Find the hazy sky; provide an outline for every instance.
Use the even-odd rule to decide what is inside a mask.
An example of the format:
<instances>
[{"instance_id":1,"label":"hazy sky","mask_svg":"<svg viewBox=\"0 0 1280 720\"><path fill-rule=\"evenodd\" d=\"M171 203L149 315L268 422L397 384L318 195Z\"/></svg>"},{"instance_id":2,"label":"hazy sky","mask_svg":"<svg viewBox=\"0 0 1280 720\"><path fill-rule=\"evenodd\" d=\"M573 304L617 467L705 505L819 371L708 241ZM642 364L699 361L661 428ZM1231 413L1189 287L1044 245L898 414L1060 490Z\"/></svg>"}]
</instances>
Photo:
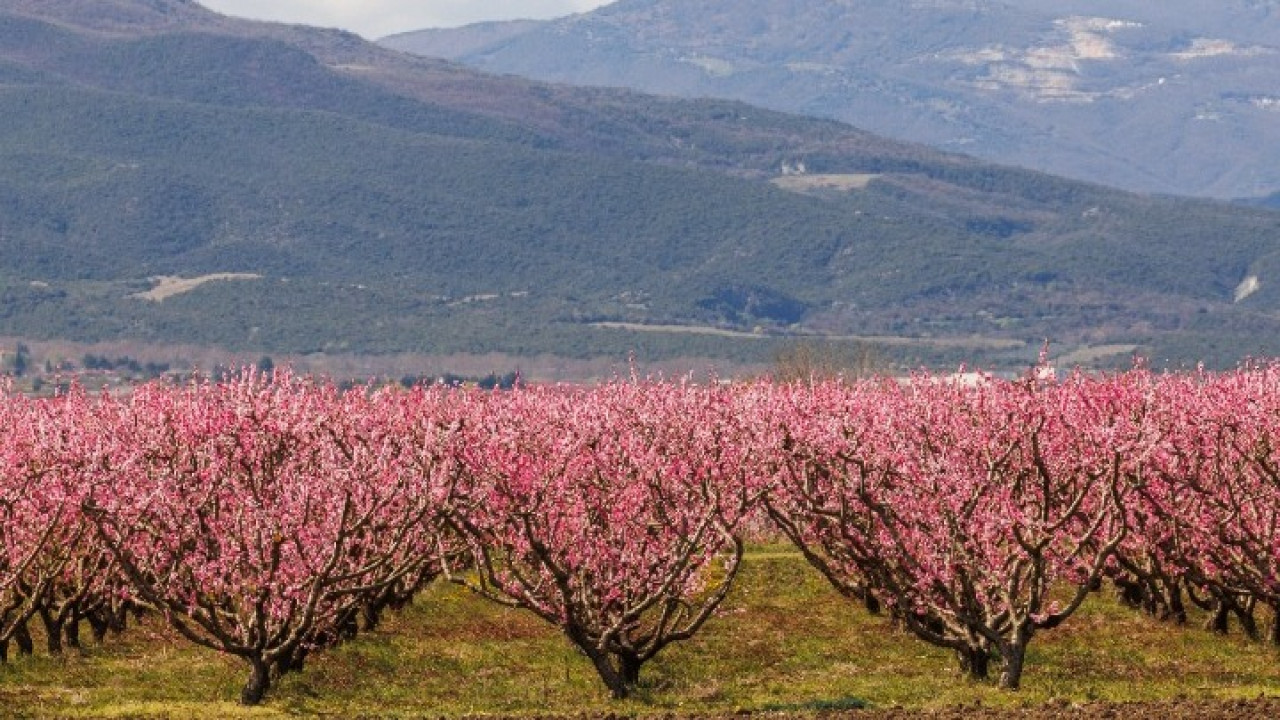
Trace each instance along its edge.
<instances>
[{"instance_id":1,"label":"hazy sky","mask_svg":"<svg viewBox=\"0 0 1280 720\"><path fill-rule=\"evenodd\" d=\"M268 0L200 0L203 5L222 14L249 18L280 21L346 29L372 39L395 33L432 27L451 27L478 21L523 18L550 18L588 10L606 4L609 0Z\"/></svg>"}]
</instances>

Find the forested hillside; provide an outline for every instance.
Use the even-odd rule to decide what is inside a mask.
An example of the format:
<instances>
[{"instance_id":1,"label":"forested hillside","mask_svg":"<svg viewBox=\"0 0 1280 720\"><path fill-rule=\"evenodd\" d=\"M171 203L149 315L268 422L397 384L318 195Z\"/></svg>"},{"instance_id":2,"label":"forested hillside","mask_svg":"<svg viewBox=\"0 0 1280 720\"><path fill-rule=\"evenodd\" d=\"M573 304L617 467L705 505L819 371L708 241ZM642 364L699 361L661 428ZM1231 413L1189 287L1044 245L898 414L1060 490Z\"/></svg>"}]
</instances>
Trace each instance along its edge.
<instances>
[{"instance_id":1,"label":"forested hillside","mask_svg":"<svg viewBox=\"0 0 1280 720\"><path fill-rule=\"evenodd\" d=\"M726 101L686 101L611 90L576 89L487 75L390 51L344 33L231 20L184 1L6 2L0 12L0 331L3 335L210 344L256 352L458 352L765 359L796 338L871 336L900 362L1026 362L1047 336L1064 352L1097 345L1120 362L1135 346L1173 361L1231 363L1244 353L1280 352L1275 278L1280 214L1262 209L1127 194L894 142L834 122L789 116ZM160 300L141 297L165 277L218 276ZM1245 298L1236 290L1256 275Z\"/></svg>"}]
</instances>

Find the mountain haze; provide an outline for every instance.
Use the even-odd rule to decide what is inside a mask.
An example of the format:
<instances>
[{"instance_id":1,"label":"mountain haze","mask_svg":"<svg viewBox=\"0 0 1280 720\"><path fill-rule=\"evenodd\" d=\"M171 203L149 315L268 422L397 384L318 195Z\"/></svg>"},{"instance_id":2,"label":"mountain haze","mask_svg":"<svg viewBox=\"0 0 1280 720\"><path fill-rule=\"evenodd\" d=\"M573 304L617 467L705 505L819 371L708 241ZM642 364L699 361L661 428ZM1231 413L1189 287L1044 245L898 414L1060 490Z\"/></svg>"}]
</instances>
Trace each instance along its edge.
<instances>
[{"instance_id":1,"label":"mountain haze","mask_svg":"<svg viewBox=\"0 0 1280 720\"><path fill-rule=\"evenodd\" d=\"M732 98L780 110L839 119L873 131L993 160L1139 191L1231 198L1257 197L1280 191L1280 3L1275 0L1108 0L622 0L589 13L540 23L495 24L403 34L383 40L388 47L458 60L479 69L567 83L630 87L665 94Z\"/></svg>"},{"instance_id":2,"label":"mountain haze","mask_svg":"<svg viewBox=\"0 0 1280 720\"><path fill-rule=\"evenodd\" d=\"M92 341L115 338L214 345L253 352L487 353L764 359L796 338L874 336L900 362L1025 364L1048 336L1061 351L1121 360L1136 346L1163 359L1231 364L1244 353L1280 353L1280 213L1261 208L1134 195L893 141L832 121L786 115L730 101L659 98L629 91L555 86L406 55L337 31L235 20L178 0L0 0L0 254L0 335Z\"/></svg>"}]
</instances>

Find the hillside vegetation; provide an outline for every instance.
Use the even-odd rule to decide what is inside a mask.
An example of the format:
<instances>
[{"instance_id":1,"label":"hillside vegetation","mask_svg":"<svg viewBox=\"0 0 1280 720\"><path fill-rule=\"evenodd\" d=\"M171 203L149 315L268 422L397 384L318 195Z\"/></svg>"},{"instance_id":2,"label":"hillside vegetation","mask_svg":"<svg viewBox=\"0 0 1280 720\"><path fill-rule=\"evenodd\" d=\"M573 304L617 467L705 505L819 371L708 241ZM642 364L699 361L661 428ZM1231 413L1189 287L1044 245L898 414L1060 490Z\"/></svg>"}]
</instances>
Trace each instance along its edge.
<instances>
[{"instance_id":1,"label":"hillside vegetation","mask_svg":"<svg viewBox=\"0 0 1280 720\"><path fill-rule=\"evenodd\" d=\"M1135 345L1164 361L1232 364L1242 355L1280 353L1275 271L1280 215L1265 209L1127 194L885 140L837 123L778 114L727 101L682 101L613 90L576 89L487 75L386 50L349 34L225 19L188 2L5 2L0 3L0 156L0 335L94 341L109 338L216 345L253 352L487 352L657 358L688 355L765 361L795 336L895 336L909 340L889 351L897 362L1025 364L1047 336L1059 347ZM253 283L209 283L159 304L137 299L160 276L188 278L220 273L260 274ZM747 338L632 331L599 323L699 326L747 332ZM795 173L870 177L864 188L770 182ZM989 352L930 344L933 338L1016 341L1021 349ZM1235 288L1251 274L1260 277L1258 292L1235 304Z\"/></svg>"}]
</instances>

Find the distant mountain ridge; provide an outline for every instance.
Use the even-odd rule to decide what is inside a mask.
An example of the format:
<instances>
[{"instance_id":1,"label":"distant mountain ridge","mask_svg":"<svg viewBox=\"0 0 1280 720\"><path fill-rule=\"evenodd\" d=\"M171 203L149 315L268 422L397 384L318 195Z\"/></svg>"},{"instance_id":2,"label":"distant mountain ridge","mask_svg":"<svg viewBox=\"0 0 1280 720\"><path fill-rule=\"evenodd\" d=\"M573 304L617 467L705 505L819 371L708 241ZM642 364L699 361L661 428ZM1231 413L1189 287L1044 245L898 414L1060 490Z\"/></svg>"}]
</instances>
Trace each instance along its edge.
<instances>
[{"instance_id":1,"label":"distant mountain ridge","mask_svg":"<svg viewBox=\"0 0 1280 720\"><path fill-rule=\"evenodd\" d=\"M211 345L262 353L408 352L663 358L689 356L767 361L781 346L807 339L869 337L904 364L978 362L1014 367L1031 360L1047 336L1063 351L1120 363L1134 347L1175 362L1231 363L1244 354L1280 354L1280 212L1221 203L1135 195L894 141L837 122L783 114L725 100L683 100L614 89L584 89L493 75L380 47L345 32L228 19L181 0L0 0L0 205L0 335L92 341L115 338ZM157 285L195 278L188 292L153 301Z\"/></svg>"},{"instance_id":2,"label":"distant mountain ridge","mask_svg":"<svg viewBox=\"0 0 1280 720\"><path fill-rule=\"evenodd\" d=\"M625 87L666 94L733 98L784 111L834 118L897 138L965 152L987 159L1139 191L1231 198L1260 197L1280 190L1280 3L1275 0L1163 0L622 0L588 13L550 21L407 33L382 40L388 47L461 61L476 68L556 82Z\"/></svg>"}]
</instances>

